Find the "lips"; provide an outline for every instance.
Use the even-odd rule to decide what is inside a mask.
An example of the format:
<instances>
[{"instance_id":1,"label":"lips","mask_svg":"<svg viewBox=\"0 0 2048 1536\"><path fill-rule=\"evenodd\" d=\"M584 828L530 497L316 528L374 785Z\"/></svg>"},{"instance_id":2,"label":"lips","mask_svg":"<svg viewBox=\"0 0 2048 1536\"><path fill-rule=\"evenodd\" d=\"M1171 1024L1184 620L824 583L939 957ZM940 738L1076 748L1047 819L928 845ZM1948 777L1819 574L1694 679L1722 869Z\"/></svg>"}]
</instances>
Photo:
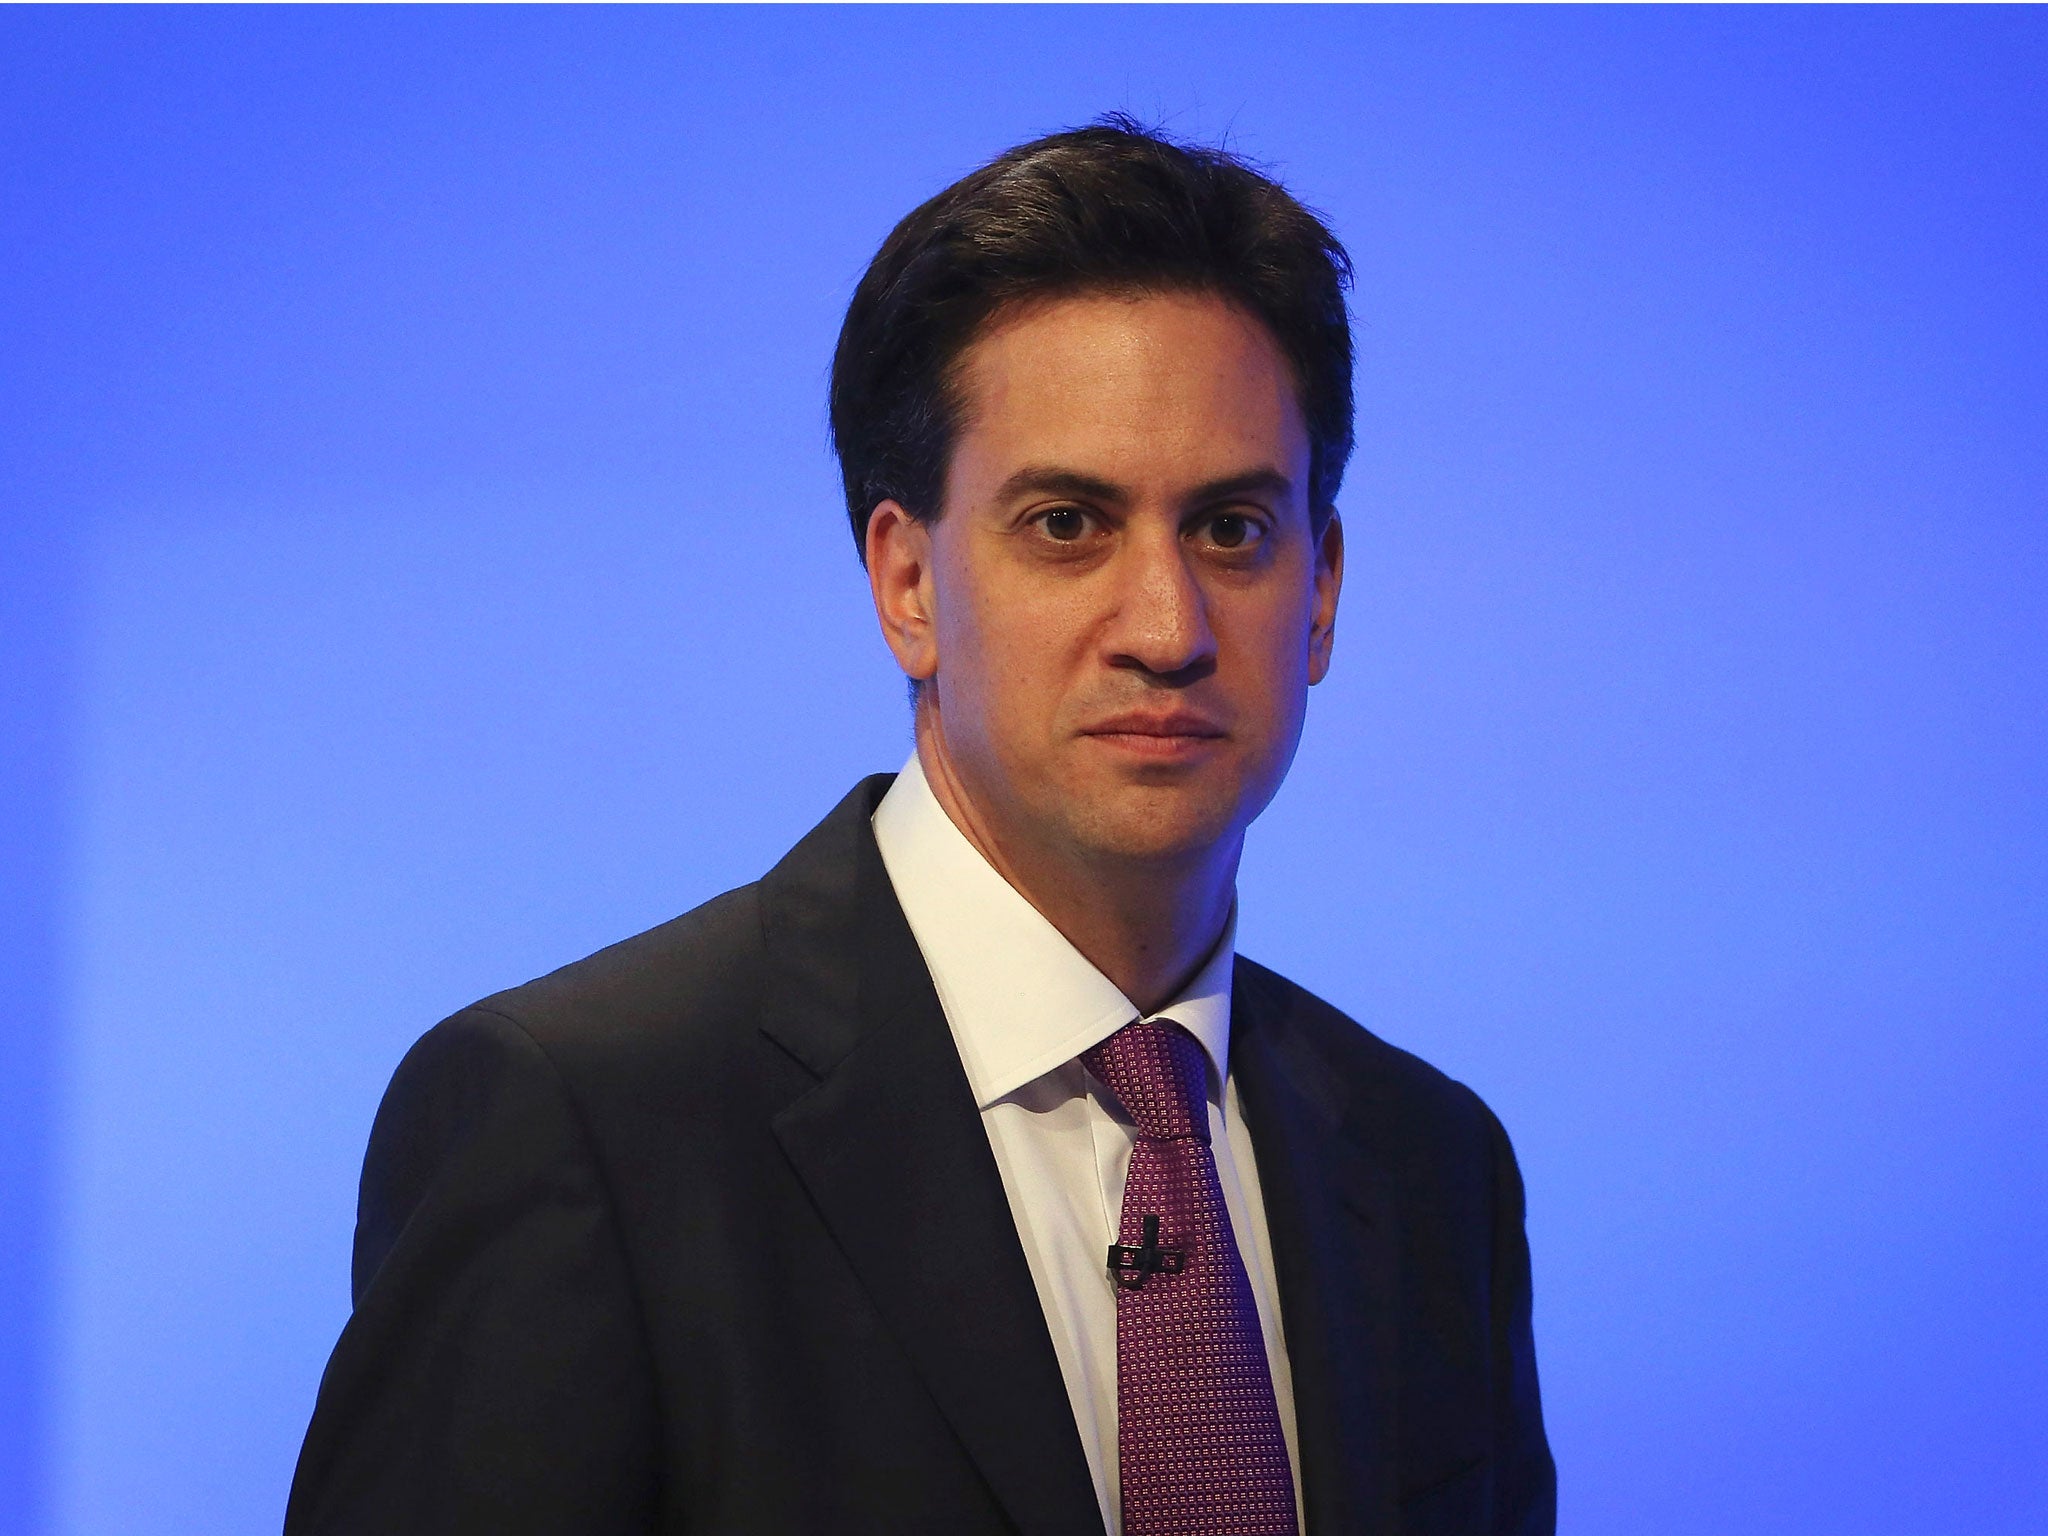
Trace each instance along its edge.
<instances>
[{"instance_id":1,"label":"lips","mask_svg":"<svg viewBox=\"0 0 2048 1536\"><path fill-rule=\"evenodd\" d=\"M1188 762L1204 759L1227 734L1221 726L1206 717L1186 710L1163 711L1132 711L1091 723L1080 734L1131 759L1156 763Z\"/></svg>"},{"instance_id":2,"label":"lips","mask_svg":"<svg viewBox=\"0 0 2048 1536\"><path fill-rule=\"evenodd\" d=\"M1169 712L1133 711L1094 723L1084 729L1082 734L1094 736L1127 736L1169 739L1218 739L1226 734L1222 727L1202 716L1185 710Z\"/></svg>"}]
</instances>

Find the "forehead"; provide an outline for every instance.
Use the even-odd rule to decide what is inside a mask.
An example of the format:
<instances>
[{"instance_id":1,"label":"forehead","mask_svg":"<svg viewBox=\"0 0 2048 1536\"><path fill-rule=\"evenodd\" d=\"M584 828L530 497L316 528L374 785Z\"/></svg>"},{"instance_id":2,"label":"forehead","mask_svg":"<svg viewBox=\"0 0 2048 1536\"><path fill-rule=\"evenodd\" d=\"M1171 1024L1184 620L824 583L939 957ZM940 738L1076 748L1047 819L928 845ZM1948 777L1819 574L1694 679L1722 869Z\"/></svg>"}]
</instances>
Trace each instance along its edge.
<instances>
[{"instance_id":1,"label":"forehead","mask_svg":"<svg viewBox=\"0 0 2048 1536\"><path fill-rule=\"evenodd\" d=\"M1267 467L1301 485L1309 447L1293 371L1265 324L1237 306L1213 294L1170 292L1135 295L1089 294L1038 301L996 314L962 355L956 376L962 410L953 466L960 474L1003 473L1020 463L1042 463L1132 484L1190 482Z\"/></svg>"}]
</instances>

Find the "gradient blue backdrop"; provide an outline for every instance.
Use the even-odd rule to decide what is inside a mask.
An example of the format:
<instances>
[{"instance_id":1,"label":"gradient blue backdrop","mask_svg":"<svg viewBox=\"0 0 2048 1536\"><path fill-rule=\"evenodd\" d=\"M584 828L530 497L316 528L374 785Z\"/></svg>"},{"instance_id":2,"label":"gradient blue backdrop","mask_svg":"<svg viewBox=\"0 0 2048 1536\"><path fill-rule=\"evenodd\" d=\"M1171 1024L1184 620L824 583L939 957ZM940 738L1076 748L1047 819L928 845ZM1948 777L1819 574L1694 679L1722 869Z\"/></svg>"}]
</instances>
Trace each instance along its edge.
<instances>
[{"instance_id":1,"label":"gradient blue backdrop","mask_svg":"<svg viewBox=\"0 0 2048 1536\"><path fill-rule=\"evenodd\" d=\"M325 1355L344 1317L354 1174L376 1097L405 1045L440 1014L751 879L861 774L902 760L908 720L841 524L820 396L836 320L867 254L903 210L1014 139L1123 107L1269 160L1332 219L1359 261L1359 450L1342 501L1354 555L1337 658L1288 789L1256 831L1243 880L1244 946L1481 1089L1515 1132L1529 1181L1542 1362L1568 1532L1597 1536L2048 1531L2048 1149L2048 18L2039 10L244 11L0 13L0 856L0 1527L61 1536L271 1531Z\"/></svg>"}]
</instances>

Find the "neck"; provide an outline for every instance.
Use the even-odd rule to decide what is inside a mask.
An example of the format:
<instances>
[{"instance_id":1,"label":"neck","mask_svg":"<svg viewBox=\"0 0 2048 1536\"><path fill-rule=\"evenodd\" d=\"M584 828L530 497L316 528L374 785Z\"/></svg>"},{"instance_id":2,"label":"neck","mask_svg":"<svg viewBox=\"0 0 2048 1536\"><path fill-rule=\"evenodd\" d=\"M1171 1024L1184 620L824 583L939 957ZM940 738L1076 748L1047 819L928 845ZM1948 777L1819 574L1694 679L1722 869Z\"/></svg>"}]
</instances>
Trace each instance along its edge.
<instances>
[{"instance_id":1,"label":"neck","mask_svg":"<svg viewBox=\"0 0 2048 1536\"><path fill-rule=\"evenodd\" d=\"M917 750L926 779L946 814L989 863L1143 1013L1150 1013L1177 996L1214 950L1231 916L1241 839L1172 858L1135 859L1054 846L1033 837L1008 834L965 787L930 708L917 710Z\"/></svg>"}]
</instances>

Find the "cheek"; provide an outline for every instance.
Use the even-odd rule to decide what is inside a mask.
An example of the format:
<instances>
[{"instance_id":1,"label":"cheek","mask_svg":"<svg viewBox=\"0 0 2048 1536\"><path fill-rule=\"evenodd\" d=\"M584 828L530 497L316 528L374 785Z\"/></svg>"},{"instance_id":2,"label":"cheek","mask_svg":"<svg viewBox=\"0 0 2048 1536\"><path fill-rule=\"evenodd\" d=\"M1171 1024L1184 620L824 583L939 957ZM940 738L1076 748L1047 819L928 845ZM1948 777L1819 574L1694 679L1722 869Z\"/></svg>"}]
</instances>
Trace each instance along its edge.
<instances>
[{"instance_id":1,"label":"cheek","mask_svg":"<svg viewBox=\"0 0 2048 1536\"><path fill-rule=\"evenodd\" d=\"M1291 586L1284 600L1256 600L1233 606L1223 621L1229 628L1223 639L1237 657L1232 688L1244 718L1265 723L1269 736L1285 735L1302 714L1309 677L1308 646L1312 604L1293 595Z\"/></svg>"},{"instance_id":2,"label":"cheek","mask_svg":"<svg viewBox=\"0 0 2048 1536\"><path fill-rule=\"evenodd\" d=\"M1091 597L1085 583L1035 583L1011 577L1008 581L987 583L974 589L968 601L955 607L956 632L953 638L965 654L966 664L987 688L1003 692L1020 705L1031 697L1059 694L1073 679L1075 661L1088 655L1087 637L1092 623Z\"/></svg>"},{"instance_id":3,"label":"cheek","mask_svg":"<svg viewBox=\"0 0 2048 1536\"><path fill-rule=\"evenodd\" d=\"M1283 637L1269 634L1262 637L1264 648L1257 681L1250 691L1255 694L1258 714L1276 733L1301 715L1308 685L1308 663L1305 644L1288 644Z\"/></svg>"},{"instance_id":4,"label":"cheek","mask_svg":"<svg viewBox=\"0 0 2048 1536\"><path fill-rule=\"evenodd\" d=\"M1073 647L1066 617L1055 606L1014 604L983 614L982 639L986 649L983 673L992 708L1002 711L995 727L1014 736L1037 736L1057 720L1074 689Z\"/></svg>"},{"instance_id":5,"label":"cheek","mask_svg":"<svg viewBox=\"0 0 2048 1536\"><path fill-rule=\"evenodd\" d=\"M945 572L936 625L944 703L953 717L955 733L970 733L1002 756L1011 756L1058 708L1063 695L1062 636L1071 623L1054 593L1034 592L1009 572L980 573L956 567Z\"/></svg>"},{"instance_id":6,"label":"cheek","mask_svg":"<svg viewBox=\"0 0 2048 1536\"><path fill-rule=\"evenodd\" d=\"M1262 665L1275 668L1305 657L1314 609L1314 589L1307 572L1298 568L1300 562L1290 562L1257 583L1233 592L1220 593L1217 606L1228 614L1228 622L1260 656Z\"/></svg>"}]
</instances>

